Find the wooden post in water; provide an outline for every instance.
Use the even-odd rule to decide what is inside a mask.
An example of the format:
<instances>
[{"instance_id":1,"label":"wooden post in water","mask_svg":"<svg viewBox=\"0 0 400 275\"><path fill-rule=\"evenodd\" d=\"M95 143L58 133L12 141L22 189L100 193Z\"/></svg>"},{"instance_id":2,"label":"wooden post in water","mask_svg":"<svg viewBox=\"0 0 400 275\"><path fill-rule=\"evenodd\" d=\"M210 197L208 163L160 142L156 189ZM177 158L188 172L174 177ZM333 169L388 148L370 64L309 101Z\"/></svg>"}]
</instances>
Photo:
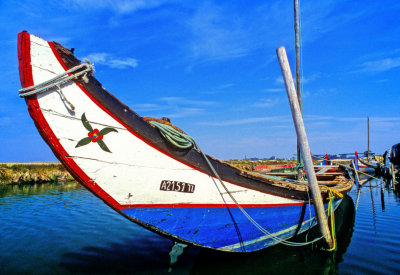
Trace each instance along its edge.
<instances>
[{"instance_id":1,"label":"wooden post in water","mask_svg":"<svg viewBox=\"0 0 400 275\"><path fill-rule=\"evenodd\" d=\"M303 120L298 101L290 68L285 49L284 47L279 47L277 50L277 54L281 69L290 105L297 136L297 140L299 141L300 149L302 155L312 197L317 218L321 232L329 248L333 248L333 243L328 224L324 206L319 186L318 185L311 156L308 141L306 134Z\"/></svg>"},{"instance_id":2,"label":"wooden post in water","mask_svg":"<svg viewBox=\"0 0 400 275\"><path fill-rule=\"evenodd\" d=\"M367 162L369 163L370 146L369 130L369 116L367 116L367 133L368 131L367 136L368 136L367 139L367 144L368 142L367 149Z\"/></svg>"}]
</instances>

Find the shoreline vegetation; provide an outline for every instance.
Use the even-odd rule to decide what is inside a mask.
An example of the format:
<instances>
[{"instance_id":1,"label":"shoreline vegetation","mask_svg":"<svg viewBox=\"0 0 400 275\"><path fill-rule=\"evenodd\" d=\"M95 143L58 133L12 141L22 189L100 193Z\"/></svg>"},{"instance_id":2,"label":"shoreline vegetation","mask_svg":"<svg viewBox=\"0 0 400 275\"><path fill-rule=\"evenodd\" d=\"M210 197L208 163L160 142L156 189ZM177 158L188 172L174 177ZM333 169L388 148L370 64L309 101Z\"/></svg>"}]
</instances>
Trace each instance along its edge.
<instances>
[{"instance_id":1,"label":"shoreline vegetation","mask_svg":"<svg viewBox=\"0 0 400 275\"><path fill-rule=\"evenodd\" d=\"M15 185L28 184L49 183L53 183L74 181L73 177L71 176L61 163L55 162L33 162L29 163L0 163L0 185Z\"/></svg>"},{"instance_id":2,"label":"shoreline vegetation","mask_svg":"<svg viewBox=\"0 0 400 275\"><path fill-rule=\"evenodd\" d=\"M62 183L74 181L74 179L60 162L37 162L21 163L15 162L13 163L0 163L0 185L17 185L30 184L53 183ZM253 171L257 165L266 165L289 164L297 163L296 161L290 160L258 160L256 161L244 159L245 160L232 160L224 161L227 163L238 168L249 171Z\"/></svg>"}]
</instances>

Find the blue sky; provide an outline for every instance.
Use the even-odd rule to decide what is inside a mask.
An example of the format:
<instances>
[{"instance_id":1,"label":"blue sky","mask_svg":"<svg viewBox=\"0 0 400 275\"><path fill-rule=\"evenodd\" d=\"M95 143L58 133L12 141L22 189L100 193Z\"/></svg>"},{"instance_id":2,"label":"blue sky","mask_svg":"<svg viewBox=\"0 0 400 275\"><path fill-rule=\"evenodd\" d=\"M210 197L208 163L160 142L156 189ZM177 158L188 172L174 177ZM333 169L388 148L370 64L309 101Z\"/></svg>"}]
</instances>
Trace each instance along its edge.
<instances>
[{"instance_id":1,"label":"blue sky","mask_svg":"<svg viewBox=\"0 0 400 275\"><path fill-rule=\"evenodd\" d=\"M296 149L296 136L275 50L280 46L286 46L293 73L294 62L293 1L252 1L74 0L28 0L24 1L0 1L0 81L0 117L1 141L0 162L23 161L54 161L55 157L39 135L28 113L24 100L19 98L17 91L20 87L17 57L17 33L24 30L50 41L57 41L69 48L75 48L75 54L80 58L88 57L96 67L95 77L112 93L142 116L167 117L196 139L203 151L218 158L225 159L252 157L292 157ZM400 2L396 0L378 1L313 1L305 0L300 2L301 9L303 96L303 113L311 150L314 154L360 152L367 150L367 132L366 117L370 116L370 149L379 154L400 140Z\"/></svg>"}]
</instances>

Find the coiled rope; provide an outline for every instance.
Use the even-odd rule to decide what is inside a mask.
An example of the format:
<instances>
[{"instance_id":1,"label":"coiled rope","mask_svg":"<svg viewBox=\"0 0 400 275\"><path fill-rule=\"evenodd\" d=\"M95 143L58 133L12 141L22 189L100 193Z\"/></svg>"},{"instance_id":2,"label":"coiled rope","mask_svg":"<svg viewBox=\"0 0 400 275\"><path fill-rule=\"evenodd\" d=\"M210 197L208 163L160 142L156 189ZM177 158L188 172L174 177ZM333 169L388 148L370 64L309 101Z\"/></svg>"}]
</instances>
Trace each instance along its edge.
<instances>
[{"instance_id":1,"label":"coiled rope","mask_svg":"<svg viewBox=\"0 0 400 275\"><path fill-rule=\"evenodd\" d=\"M311 244L316 242L320 240L326 236L324 235L319 237L311 241L305 242L293 242L285 240L275 236L274 234L270 232L265 229L250 216L241 206L233 196L224 183L204 152L200 148L193 138L186 134L178 131L171 126L154 121L149 122L156 127L160 132L163 137L174 145L178 148L188 148L193 147L197 149L203 156L208 165L212 172L218 180L225 190L228 195L238 208L243 214L256 228L269 237L278 243L290 246L303 246ZM333 190L332 192L336 191L328 187L327 186L328 190ZM335 197L330 195L331 201ZM309 198L309 205L311 205L310 196ZM341 196L343 195L339 193ZM330 207L333 208L333 206Z\"/></svg>"},{"instance_id":2,"label":"coiled rope","mask_svg":"<svg viewBox=\"0 0 400 275\"><path fill-rule=\"evenodd\" d=\"M151 124L157 127L163 137L176 147L182 149L187 149L193 147L197 148L197 145L193 138L183 132L180 132L170 126L153 120L154 121L150 121Z\"/></svg>"},{"instance_id":3,"label":"coiled rope","mask_svg":"<svg viewBox=\"0 0 400 275\"><path fill-rule=\"evenodd\" d=\"M73 79L76 79L81 76L83 80L87 83L89 81L87 75L90 71L94 71L94 66L86 59L83 60L86 62L76 66L58 75L51 79L33 86L27 87L19 90L19 97L25 97L36 94L42 93L52 88L57 87L60 93L65 101L72 106L72 109L74 109L73 105L68 101L62 93L61 89L61 85Z\"/></svg>"}]
</instances>

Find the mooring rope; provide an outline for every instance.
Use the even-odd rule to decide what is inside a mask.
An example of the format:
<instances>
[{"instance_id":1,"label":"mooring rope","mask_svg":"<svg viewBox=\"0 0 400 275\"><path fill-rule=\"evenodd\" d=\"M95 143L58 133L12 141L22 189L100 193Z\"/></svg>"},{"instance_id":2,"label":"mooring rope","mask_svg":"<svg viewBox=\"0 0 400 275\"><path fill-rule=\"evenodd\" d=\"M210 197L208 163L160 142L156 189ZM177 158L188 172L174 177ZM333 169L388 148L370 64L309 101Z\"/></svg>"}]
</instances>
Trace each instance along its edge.
<instances>
[{"instance_id":1,"label":"mooring rope","mask_svg":"<svg viewBox=\"0 0 400 275\"><path fill-rule=\"evenodd\" d=\"M327 186L321 185L322 186L328 189L329 195L328 200L329 198L328 211L328 223L329 221L329 217L330 215L331 232L333 247L329 249L326 249L326 251L335 251L337 247L336 234L335 224L334 213L333 200L334 200L336 196L340 198L343 198L343 194L332 188Z\"/></svg>"},{"instance_id":2,"label":"mooring rope","mask_svg":"<svg viewBox=\"0 0 400 275\"><path fill-rule=\"evenodd\" d=\"M61 85L73 79L76 79L81 76L83 80L87 83L88 82L87 73L94 70L94 66L86 59L84 59L85 63L80 64L58 75L51 79L35 85L18 90L20 97L26 97L34 94L38 94L46 91L55 87L61 90ZM65 96L61 95L63 96L65 101Z\"/></svg>"},{"instance_id":3,"label":"mooring rope","mask_svg":"<svg viewBox=\"0 0 400 275\"><path fill-rule=\"evenodd\" d=\"M173 144L179 148L189 148L193 146L195 148L201 153L215 177L216 177L231 199L242 213L256 228L269 237L278 243L290 246L303 246L311 244L316 242L320 240L326 236L324 235L319 237L311 241L305 242L293 242L285 240L276 236L272 233L265 229L250 216L237 201L228 189L213 166L204 152L200 148L193 138L184 133L181 133L173 128L171 126L153 121L149 122L157 127L161 133L163 137L166 135L169 137L165 137L167 141L173 140L172 144ZM311 206L310 196L308 205ZM182 139L186 139L182 146ZM187 142L191 144L189 147L186 143ZM223 197L226 206L227 204ZM243 245L241 240L241 246ZM170 128L167 130L165 129Z\"/></svg>"}]
</instances>

